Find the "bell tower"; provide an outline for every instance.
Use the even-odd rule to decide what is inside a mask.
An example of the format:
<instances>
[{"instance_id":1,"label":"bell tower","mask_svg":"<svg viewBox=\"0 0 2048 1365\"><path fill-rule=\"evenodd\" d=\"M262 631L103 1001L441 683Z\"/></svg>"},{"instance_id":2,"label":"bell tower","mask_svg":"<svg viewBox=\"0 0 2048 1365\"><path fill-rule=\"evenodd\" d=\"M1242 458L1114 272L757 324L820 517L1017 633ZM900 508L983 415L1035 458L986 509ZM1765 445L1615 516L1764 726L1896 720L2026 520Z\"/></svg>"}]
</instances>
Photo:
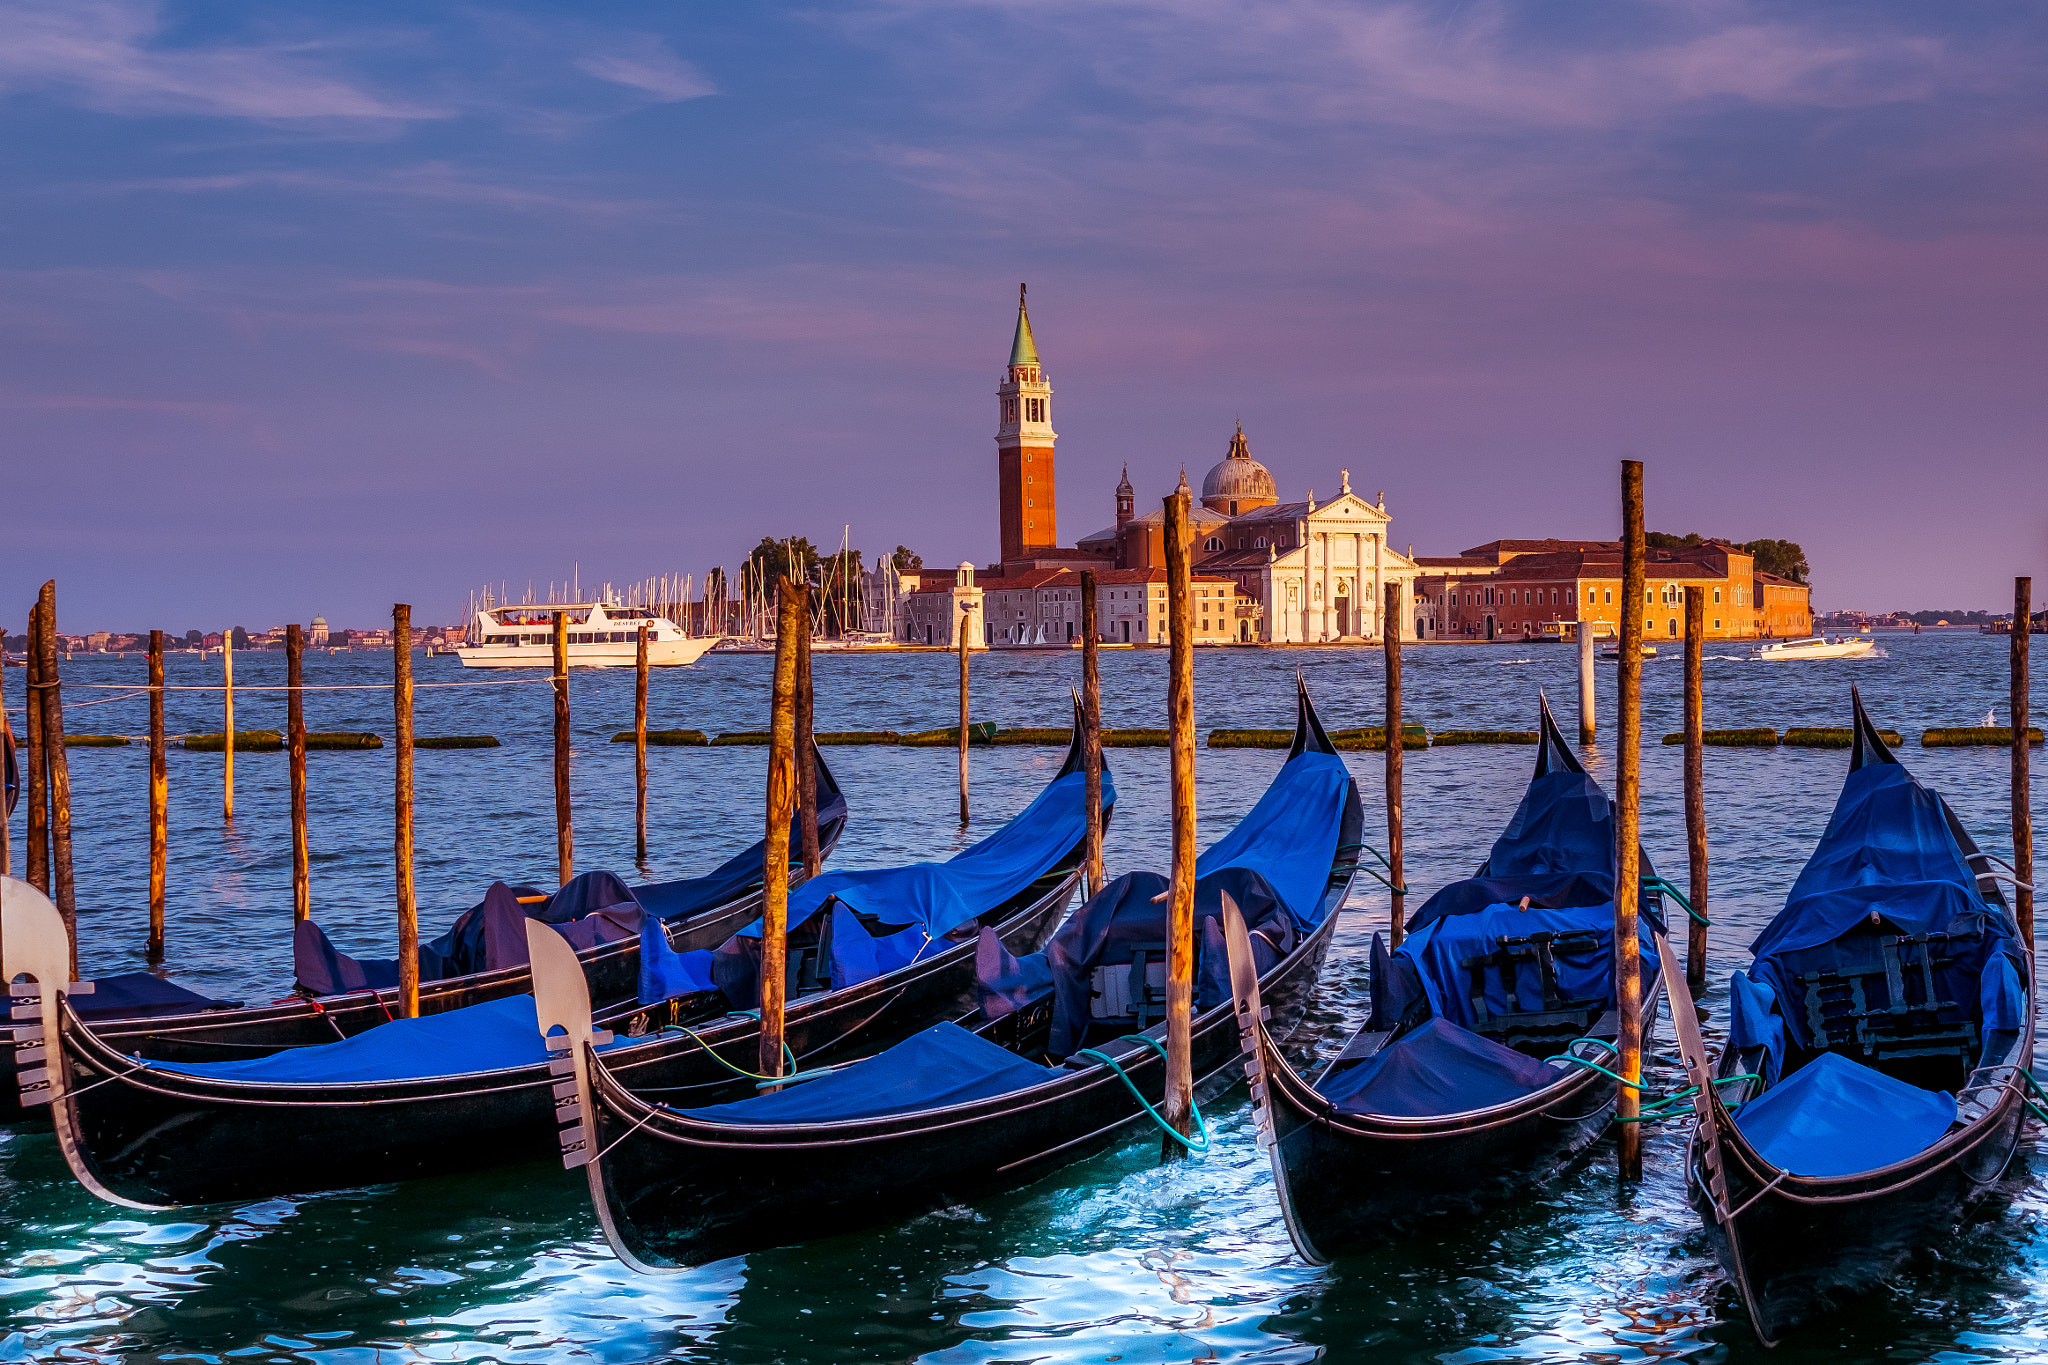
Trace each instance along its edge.
<instances>
[{"instance_id":1,"label":"bell tower","mask_svg":"<svg viewBox=\"0 0 2048 1365\"><path fill-rule=\"evenodd\" d=\"M999 424L995 438L998 446L1001 560L1025 559L1034 551L1058 545L1054 453L1056 436L1050 424L1051 387L1044 378L1026 307L1025 286L1020 284L1018 316L1008 368L998 390Z\"/></svg>"}]
</instances>

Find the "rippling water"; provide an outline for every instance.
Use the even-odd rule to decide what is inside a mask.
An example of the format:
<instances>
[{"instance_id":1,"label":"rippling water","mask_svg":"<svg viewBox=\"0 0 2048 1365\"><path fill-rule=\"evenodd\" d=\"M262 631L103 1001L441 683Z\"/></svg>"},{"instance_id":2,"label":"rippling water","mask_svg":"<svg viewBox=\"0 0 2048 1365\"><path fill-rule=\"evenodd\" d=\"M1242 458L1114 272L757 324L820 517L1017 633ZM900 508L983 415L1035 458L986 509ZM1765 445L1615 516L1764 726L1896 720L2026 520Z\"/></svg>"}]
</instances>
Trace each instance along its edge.
<instances>
[{"instance_id":1,"label":"rippling water","mask_svg":"<svg viewBox=\"0 0 2048 1365\"><path fill-rule=\"evenodd\" d=\"M590 1215L582 1183L551 1164L251 1205L140 1216L99 1204L71 1181L48 1133L0 1129L0 1359L182 1361L596 1360L1021 1362L1718 1360L1759 1355L1741 1324L1720 1321L1721 1282L1683 1200L1674 1127L1650 1136L1643 1184L1621 1194L1605 1145L1565 1180L1484 1217L1440 1226L1319 1270L1293 1258L1240 1088L1215 1105L1216 1145L1205 1159L1161 1167L1149 1136L1015 1190L894 1225L759 1254L677 1277L639 1278L612 1261ZM1999 750L1919 750L1919 729L2004 715L2006 641L1961 633L1887 636L1882 659L1757 665L1730 653L1705 665L1709 727L1845 725L1850 682L1991 852L2009 851L2006 756ZM168 975L193 986L254 1001L282 994L289 981L290 880L284 756L239 754L235 824L220 820L220 756L173 752ZM496 733L504 748L418 754L422 926L436 933L493 877L546 883L554 874L549 692L523 684L420 692L420 734ZM2047 1349L2048 1256L2033 1234L2045 1204L2027 1169L2016 1168L2003 1201L1880 1293L1789 1340L1776 1360L2037 1360ZM1709 750L1707 776L1714 859L1714 1023L1726 980L1822 829L1847 765L1842 751ZM871 866L946 855L1016 813L1056 767L1056 750L976 750L973 829L959 832L951 750L842 747L828 752L854 811L835 866ZM83 968L89 975L136 968L146 932L146 754L139 749L71 749ZM346 951L392 952L390 750L309 755L315 915ZM1406 755L1408 878L1419 890L1471 872L1507 819L1527 774L1530 750L1468 746ZM649 877L690 875L758 837L764 751L654 749ZM1428 646L1406 655L1407 715L1434 728L1529 728L1540 687L1573 717L1575 651L1552 646ZM1331 726L1378 722L1382 674L1374 650L1205 652L1197 662L1201 726L1285 726L1298 667ZM631 673L574 675L577 865L633 872L631 747L608 742L631 718ZM920 728L946 724L956 704L947 656L817 656L819 729ZM654 675L653 724L717 731L764 723L767 660L736 655ZM1679 752L1654 741L1680 724L1676 652L1646 664L1645 842L1663 872L1685 880ZM1064 725L1078 657L1040 654L976 659L974 715L1007 726ZM1364 1012L1366 947L1388 912L1379 884L1366 880L1345 912L1300 1049L1334 1048ZM1167 863L1164 751L1110 750L1121 800L1106 845L1110 873ZM69 663L66 694L72 731L138 734L147 722L140 701L86 685L140 682L140 656ZM1271 751L1201 751L1200 837L1215 839L1255 800L1282 758ZM1103 655L1106 724L1163 725L1164 656L1120 651ZM309 698L310 728L391 730L388 692L333 690ZM307 682L342 687L383 681L388 656L313 656ZM172 730L218 730L217 693L173 693ZM241 727L283 727L281 694L239 692ZM282 656L241 655L238 684L281 683ZM1374 829L1383 755L1352 754ZM171 660L171 684L217 683L218 661ZM448 659L421 663L421 682L477 682ZM1590 766L1610 778L1607 724Z\"/></svg>"}]
</instances>

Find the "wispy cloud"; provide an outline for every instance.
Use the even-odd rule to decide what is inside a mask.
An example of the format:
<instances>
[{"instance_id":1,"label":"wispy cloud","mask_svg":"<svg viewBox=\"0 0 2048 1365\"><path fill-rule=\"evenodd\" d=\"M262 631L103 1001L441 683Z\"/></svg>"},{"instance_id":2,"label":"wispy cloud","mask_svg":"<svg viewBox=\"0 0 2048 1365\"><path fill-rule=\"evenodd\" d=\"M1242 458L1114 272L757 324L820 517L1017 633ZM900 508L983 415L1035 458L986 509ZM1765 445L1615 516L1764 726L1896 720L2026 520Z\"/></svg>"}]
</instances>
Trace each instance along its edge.
<instances>
[{"instance_id":1,"label":"wispy cloud","mask_svg":"<svg viewBox=\"0 0 2048 1365\"><path fill-rule=\"evenodd\" d=\"M534 178L524 185L483 178L444 160L371 172L266 170L106 181L66 188L65 193L94 195L159 194L187 195L229 194L253 190L281 190L350 200L381 199L424 201L528 213L557 213L597 219L648 215L658 207L649 201L624 199L587 192L560 178Z\"/></svg>"},{"instance_id":2,"label":"wispy cloud","mask_svg":"<svg viewBox=\"0 0 2048 1365\"><path fill-rule=\"evenodd\" d=\"M450 111L437 105L384 95L332 69L318 44L233 44L181 45L168 40L161 7L146 0L10 0L0 6L0 91L51 89L65 92L89 108L121 115L194 114L283 122L341 120L391 122L447 117Z\"/></svg>"},{"instance_id":3,"label":"wispy cloud","mask_svg":"<svg viewBox=\"0 0 2048 1365\"><path fill-rule=\"evenodd\" d=\"M655 35L636 35L608 50L576 60L576 69L601 80L632 89L661 102L680 102L716 94L718 89L697 67L675 55L666 42Z\"/></svg>"}]
</instances>

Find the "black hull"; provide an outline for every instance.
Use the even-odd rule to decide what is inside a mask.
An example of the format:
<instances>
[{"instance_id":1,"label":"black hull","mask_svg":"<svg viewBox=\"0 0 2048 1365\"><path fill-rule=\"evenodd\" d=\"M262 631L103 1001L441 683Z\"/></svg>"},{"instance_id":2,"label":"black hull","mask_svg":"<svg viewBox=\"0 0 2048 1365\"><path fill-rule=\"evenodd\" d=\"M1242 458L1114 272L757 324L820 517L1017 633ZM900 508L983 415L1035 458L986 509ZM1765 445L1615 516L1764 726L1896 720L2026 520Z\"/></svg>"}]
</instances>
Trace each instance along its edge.
<instances>
[{"instance_id":1,"label":"black hull","mask_svg":"<svg viewBox=\"0 0 2048 1365\"><path fill-rule=\"evenodd\" d=\"M1984 1198L2004 1172L2016 1149L2026 1113L2016 1090L2007 1090L1992 1110L1971 1125L1909 1161L1887 1169L1846 1178L1814 1179L1786 1175L1754 1152L1719 1103L1713 1109L1733 1219L1722 1222L1708 1193L1703 1144L1696 1135L1688 1153L1688 1194L1716 1256L1741 1294L1759 1339L1772 1345L1791 1329L1871 1289L1953 1235L1972 1206Z\"/></svg>"},{"instance_id":2,"label":"black hull","mask_svg":"<svg viewBox=\"0 0 2048 1365\"><path fill-rule=\"evenodd\" d=\"M1432 1217L1468 1211L1521 1196L1564 1170L1605 1132L1615 1107L1615 1082L1590 1070L1579 1069L1546 1090L1491 1109L1422 1119L1336 1114L1269 1041L1262 1040L1263 1119L1271 1125L1269 1151L1290 1235L1303 1258L1316 1263L1384 1241L1385 1236ZM1645 1001L1645 1035L1654 1027L1661 995Z\"/></svg>"},{"instance_id":3,"label":"black hull","mask_svg":"<svg viewBox=\"0 0 2048 1365\"><path fill-rule=\"evenodd\" d=\"M590 1174L613 1246L639 1268L686 1267L901 1218L948 1205L990 1187L1019 1184L1105 1148L1150 1122L1122 1082L1104 1066L1066 1072L1034 1089L969 1104L855 1123L753 1128L692 1122L647 1103L602 1066L596 1068L596 1161ZM1334 912L1267 976L1266 991L1274 1028L1291 1031L1307 1007L1337 920ZM1217 1094L1241 1074L1242 1055L1235 1011L1227 1000L1192 1021L1193 1069L1201 1093ZM1166 1064L1158 1053L1134 1043L1109 1047L1151 1104L1161 1102ZM1163 1024L1149 1032L1163 1039Z\"/></svg>"},{"instance_id":4,"label":"black hull","mask_svg":"<svg viewBox=\"0 0 2048 1365\"><path fill-rule=\"evenodd\" d=\"M415 1081L308 1085L252 1084L135 1068L99 1031L81 1026L67 1006L61 1015L66 1094L53 1103L60 1141L81 1184L111 1202L153 1207L263 1198L472 1169L547 1155L555 1147L556 1116L548 1064ZM786 1017L786 1041L802 1064L816 1063L891 1043L927 1026L974 1011L974 942L968 941L920 963L852 988L792 999ZM736 1098L747 1086L685 1034L667 1033L611 1055L634 1084L694 1103ZM1013 953L1036 951L1055 929L1078 881L1070 862L987 917ZM754 1068L759 1024L750 1017L723 1016L697 1029L698 1037L734 1065ZM657 1006L654 1028L667 1017Z\"/></svg>"},{"instance_id":5,"label":"black hull","mask_svg":"<svg viewBox=\"0 0 2048 1365\"><path fill-rule=\"evenodd\" d=\"M89 1027L117 1053L164 1062L203 1063L262 1056L289 1048L319 1045L354 1036L391 1020L399 1009L398 991L391 989L309 999L300 995L262 1006L159 1017L91 1021ZM640 951L637 937L588 949L579 954L599 1019L637 1001ZM531 972L524 965L420 984L420 1014L437 1014L532 992ZM714 948L761 914L763 896L757 887L726 904L667 927L670 943L679 952ZM23 1107L16 1088L0 1086L0 1123L47 1121L45 1106ZM843 813L820 828L821 851L830 853L846 827ZM0 1050L12 1041L12 1030L0 1021Z\"/></svg>"}]
</instances>

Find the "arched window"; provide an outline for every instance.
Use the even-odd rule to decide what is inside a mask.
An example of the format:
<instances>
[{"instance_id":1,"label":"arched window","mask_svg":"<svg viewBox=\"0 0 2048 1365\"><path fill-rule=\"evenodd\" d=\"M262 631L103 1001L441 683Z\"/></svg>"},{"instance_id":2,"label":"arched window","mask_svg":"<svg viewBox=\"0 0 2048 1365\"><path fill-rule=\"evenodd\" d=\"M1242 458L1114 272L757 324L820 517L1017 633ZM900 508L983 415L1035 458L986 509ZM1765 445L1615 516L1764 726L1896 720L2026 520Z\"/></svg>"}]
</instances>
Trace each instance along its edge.
<instances>
[{"instance_id":1,"label":"arched window","mask_svg":"<svg viewBox=\"0 0 2048 1365\"><path fill-rule=\"evenodd\" d=\"M1223 549L1223 542L1219 537L1211 536L1206 539L1204 543L1204 549L1207 551L1219 551Z\"/></svg>"},{"instance_id":2,"label":"arched window","mask_svg":"<svg viewBox=\"0 0 2048 1365\"><path fill-rule=\"evenodd\" d=\"M1253 548L1257 548L1261 549L1268 548L1268 543L1266 537L1256 537L1253 542Z\"/></svg>"}]
</instances>

